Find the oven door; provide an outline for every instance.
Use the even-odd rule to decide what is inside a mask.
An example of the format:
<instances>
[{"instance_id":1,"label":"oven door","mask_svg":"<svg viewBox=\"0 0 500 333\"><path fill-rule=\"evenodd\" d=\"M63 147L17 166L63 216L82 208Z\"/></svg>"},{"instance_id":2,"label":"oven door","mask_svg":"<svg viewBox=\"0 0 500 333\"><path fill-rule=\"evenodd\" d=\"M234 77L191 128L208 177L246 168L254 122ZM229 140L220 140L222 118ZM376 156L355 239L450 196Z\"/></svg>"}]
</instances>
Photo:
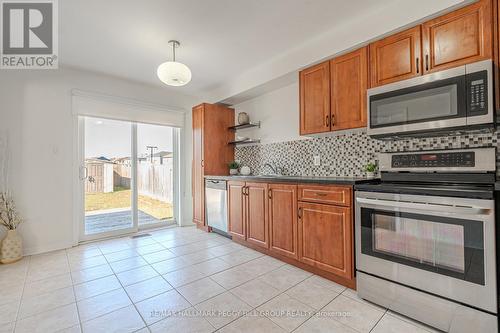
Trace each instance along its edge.
<instances>
[{"instance_id":1,"label":"oven door","mask_svg":"<svg viewBox=\"0 0 500 333\"><path fill-rule=\"evenodd\" d=\"M367 192L356 192L356 256L357 270L396 282L417 289L476 307L497 314L495 255L494 200L469 199Z\"/></svg>"},{"instance_id":2,"label":"oven door","mask_svg":"<svg viewBox=\"0 0 500 333\"><path fill-rule=\"evenodd\" d=\"M368 90L368 117L369 123L367 131L370 136L394 136L421 131L436 130L465 126L467 122L466 67L459 67L407 80L373 88Z\"/></svg>"}]
</instances>

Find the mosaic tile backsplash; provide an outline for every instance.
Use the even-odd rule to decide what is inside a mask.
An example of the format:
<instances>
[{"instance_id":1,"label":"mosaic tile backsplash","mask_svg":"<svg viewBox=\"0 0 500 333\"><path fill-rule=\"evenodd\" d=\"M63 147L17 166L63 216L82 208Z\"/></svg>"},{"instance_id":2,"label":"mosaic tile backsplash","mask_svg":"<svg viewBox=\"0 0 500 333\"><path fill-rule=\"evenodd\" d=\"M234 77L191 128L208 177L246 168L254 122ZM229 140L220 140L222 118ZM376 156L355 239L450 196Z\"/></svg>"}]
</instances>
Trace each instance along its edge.
<instances>
[{"instance_id":1,"label":"mosaic tile backsplash","mask_svg":"<svg viewBox=\"0 0 500 333\"><path fill-rule=\"evenodd\" d=\"M401 140L389 141L376 140L369 137L364 129L350 132L345 132L338 135L275 143L249 146L238 146L235 150L235 159L240 161L242 165L250 166L253 174L271 173L268 167L264 167L265 163L270 163L283 169L283 174L297 176L327 176L350 177L360 177L365 175L363 168L370 161L378 164L377 155L381 152L391 152L465 148L497 146L500 132L496 131L479 132L466 134L420 138L409 138ZM321 166L313 166L313 155L321 155ZM499 165L499 157L497 153L497 170Z\"/></svg>"}]
</instances>

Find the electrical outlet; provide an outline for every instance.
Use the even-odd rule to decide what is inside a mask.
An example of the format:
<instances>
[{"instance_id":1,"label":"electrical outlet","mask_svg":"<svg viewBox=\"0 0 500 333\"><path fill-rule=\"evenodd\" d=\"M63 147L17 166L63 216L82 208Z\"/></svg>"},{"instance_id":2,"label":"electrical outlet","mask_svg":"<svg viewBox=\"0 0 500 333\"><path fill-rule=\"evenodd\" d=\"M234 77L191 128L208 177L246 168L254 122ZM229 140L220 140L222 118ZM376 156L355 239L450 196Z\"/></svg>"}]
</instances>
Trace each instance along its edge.
<instances>
[{"instance_id":1,"label":"electrical outlet","mask_svg":"<svg viewBox=\"0 0 500 333\"><path fill-rule=\"evenodd\" d=\"M313 158L313 165L316 166L320 166L321 164L320 155L314 155Z\"/></svg>"}]
</instances>

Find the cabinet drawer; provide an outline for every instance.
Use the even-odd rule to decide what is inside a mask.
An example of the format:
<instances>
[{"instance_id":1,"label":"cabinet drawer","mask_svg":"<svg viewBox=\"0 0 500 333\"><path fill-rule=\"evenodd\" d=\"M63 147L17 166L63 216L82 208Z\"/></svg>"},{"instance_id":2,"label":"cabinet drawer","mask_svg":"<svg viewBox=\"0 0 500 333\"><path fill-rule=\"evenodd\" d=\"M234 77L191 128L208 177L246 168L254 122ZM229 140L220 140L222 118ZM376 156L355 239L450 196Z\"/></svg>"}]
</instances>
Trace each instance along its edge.
<instances>
[{"instance_id":1,"label":"cabinet drawer","mask_svg":"<svg viewBox=\"0 0 500 333\"><path fill-rule=\"evenodd\" d=\"M298 197L300 201L305 201L321 203L340 205L345 206L351 206L351 187L343 186L300 185L298 187Z\"/></svg>"}]
</instances>

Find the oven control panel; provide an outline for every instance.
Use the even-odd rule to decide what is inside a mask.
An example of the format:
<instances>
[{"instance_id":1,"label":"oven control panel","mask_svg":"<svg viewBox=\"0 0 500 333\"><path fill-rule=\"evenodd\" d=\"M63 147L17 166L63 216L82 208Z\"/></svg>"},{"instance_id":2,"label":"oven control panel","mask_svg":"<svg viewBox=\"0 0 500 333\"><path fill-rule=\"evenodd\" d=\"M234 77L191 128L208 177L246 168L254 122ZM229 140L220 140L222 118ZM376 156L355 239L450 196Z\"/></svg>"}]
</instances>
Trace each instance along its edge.
<instances>
[{"instance_id":1,"label":"oven control panel","mask_svg":"<svg viewBox=\"0 0 500 333\"><path fill-rule=\"evenodd\" d=\"M475 167L475 152L471 151L465 152L452 152L411 154L398 154L392 156L392 168L425 168L448 167Z\"/></svg>"}]
</instances>

